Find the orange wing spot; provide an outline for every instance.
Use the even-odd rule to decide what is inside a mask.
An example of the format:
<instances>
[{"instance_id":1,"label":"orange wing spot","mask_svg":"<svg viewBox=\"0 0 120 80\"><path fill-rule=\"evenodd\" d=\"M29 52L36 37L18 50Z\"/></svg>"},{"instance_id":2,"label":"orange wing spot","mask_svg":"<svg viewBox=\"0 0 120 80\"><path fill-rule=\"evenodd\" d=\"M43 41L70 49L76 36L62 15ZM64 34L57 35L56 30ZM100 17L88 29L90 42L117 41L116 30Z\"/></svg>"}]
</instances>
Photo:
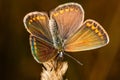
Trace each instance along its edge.
<instances>
[{"instance_id":1,"label":"orange wing spot","mask_svg":"<svg viewBox=\"0 0 120 80\"><path fill-rule=\"evenodd\" d=\"M36 20L35 16L33 19L34 20Z\"/></svg>"},{"instance_id":2,"label":"orange wing spot","mask_svg":"<svg viewBox=\"0 0 120 80\"><path fill-rule=\"evenodd\" d=\"M89 27L93 24L87 23L86 22L86 26Z\"/></svg>"},{"instance_id":3,"label":"orange wing spot","mask_svg":"<svg viewBox=\"0 0 120 80\"><path fill-rule=\"evenodd\" d=\"M34 38L34 49L36 54L37 52L36 41L35 43L36 40Z\"/></svg>"},{"instance_id":4,"label":"orange wing spot","mask_svg":"<svg viewBox=\"0 0 120 80\"><path fill-rule=\"evenodd\" d=\"M63 14L64 10L60 10L59 13L62 14Z\"/></svg>"},{"instance_id":5,"label":"orange wing spot","mask_svg":"<svg viewBox=\"0 0 120 80\"><path fill-rule=\"evenodd\" d=\"M37 53L37 48L38 47L34 46L35 53Z\"/></svg>"},{"instance_id":6,"label":"orange wing spot","mask_svg":"<svg viewBox=\"0 0 120 80\"><path fill-rule=\"evenodd\" d=\"M55 17L59 15L59 13L57 12L53 14Z\"/></svg>"},{"instance_id":7,"label":"orange wing spot","mask_svg":"<svg viewBox=\"0 0 120 80\"><path fill-rule=\"evenodd\" d=\"M29 20L28 24L31 24L33 21L34 20Z\"/></svg>"},{"instance_id":8,"label":"orange wing spot","mask_svg":"<svg viewBox=\"0 0 120 80\"><path fill-rule=\"evenodd\" d=\"M91 28L93 30L95 30L96 28L93 24Z\"/></svg>"},{"instance_id":9,"label":"orange wing spot","mask_svg":"<svg viewBox=\"0 0 120 80\"><path fill-rule=\"evenodd\" d=\"M38 21L40 19L38 15L36 18Z\"/></svg>"},{"instance_id":10,"label":"orange wing spot","mask_svg":"<svg viewBox=\"0 0 120 80\"><path fill-rule=\"evenodd\" d=\"M34 47L36 51L37 49L36 45L35 44Z\"/></svg>"},{"instance_id":11,"label":"orange wing spot","mask_svg":"<svg viewBox=\"0 0 120 80\"><path fill-rule=\"evenodd\" d=\"M99 31L98 36L102 36L101 31L100 33Z\"/></svg>"},{"instance_id":12,"label":"orange wing spot","mask_svg":"<svg viewBox=\"0 0 120 80\"><path fill-rule=\"evenodd\" d=\"M33 22L33 20L28 21L31 22Z\"/></svg>"},{"instance_id":13,"label":"orange wing spot","mask_svg":"<svg viewBox=\"0 0 120 80\"><path fill-rule=\"evenodd\" d=\"M36 42L34 42L35 47L36 46Z\"/></svg>"},{"instance_id":14,"label":"orange wing spot","mask_svg":"<svg viewBox=\"0 0 120 80\"><path fill-rule=\"evenodd\" d=\"M44 16L40 16L40 19L45 20L45 17Z\"/></svg>"},{"instance_id":15,"label":"orange wing spot","mask_svg":"<svg viewBox=\"0 0 120 80\"><path fill-rule=\"evenodd\" d=\"M70 8L70 11L73 11L74 9L75 8Z\"/></svg>"},{"instance_id":16,"label":"orange wing spot","mask_svg":"<svg viewBox=\"0 0 120 80\"><path fill-rule=\"evenodd\" d=\"M65 11L68 12L69 10L69 8L66 8Z\"/></svg>"},{"instance_id":17,"label":"orange wing spot","mask_svg":"<svg viewBox=\"0 0 120 80\"><path fill-rule=\"evenodd\" d=\"M95 31L95 33L98 33L99 32L97 28Z\"/></svg>"}]
</instances>

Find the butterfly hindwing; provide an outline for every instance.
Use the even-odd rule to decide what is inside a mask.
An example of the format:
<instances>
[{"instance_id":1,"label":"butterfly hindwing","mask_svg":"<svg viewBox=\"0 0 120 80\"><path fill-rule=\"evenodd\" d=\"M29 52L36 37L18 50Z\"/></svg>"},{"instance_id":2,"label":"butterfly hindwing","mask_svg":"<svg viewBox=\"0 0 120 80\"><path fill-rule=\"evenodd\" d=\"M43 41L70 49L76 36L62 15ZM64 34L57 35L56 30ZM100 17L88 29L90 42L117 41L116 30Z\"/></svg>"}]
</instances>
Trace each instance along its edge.
<instances>
[{"instance_id":1,"label":"butterfly hindwing","mask_svg":"<svg viewBox=\"0 0 120 80\"><path fill-rule=\"evenodd\" d=\"M83 21L84 19L84 12L82 7L80 7L82 6L76 3L66 3L68 4L64 4L59 6L52 11L51 12L50 19L54 21L56 27L53 27L52 25L53 30L57 28L59 34L62 40L63 39L64 40L71 36L77 29L78 31L78 29Z\"/></svg>"},{"instance_id":2,"label":"butterfly hindwing","mask_svg":"<svg viewBox=\"0 0 120 80\"><path fill-rule=\"evenodd\" d=\"M35 36L40 38L49 42L53 41L52 40L51 34L49 28L49 19L46 13L42 12L30 12L32 13L28 13L24 18L24 23L25 27L29 33Z\"/></svg>"},{"instance_id":3,"label":"butterfly hindwing","mask_svg":"<svg viewBox=\"0 0 120 80\"><path fill-rule=\"evenodd\" d=\"M34 36L30 36L30 42L32 54L36 61L40 63L41 62L45 62L51 59L57 54L57 50L54 48L52 44L50 44L47 42L41 39Z\"/></svg>"},{"instance_id":4,"label":"butterfly hindwing","mask_svg":"<svg viewBox=\"0 0 120 80\"><path fill-rule=\"evenodd\" d=\"M101 47L105 45L109 42L109 38L106 32L99 23L93 20L89 19L87 20L86 20L78 31L72 36L68 39L66 40L65 45L65 51L72 52L76 51L80 51L89 50Z\"/></svg>"}]
</instances>

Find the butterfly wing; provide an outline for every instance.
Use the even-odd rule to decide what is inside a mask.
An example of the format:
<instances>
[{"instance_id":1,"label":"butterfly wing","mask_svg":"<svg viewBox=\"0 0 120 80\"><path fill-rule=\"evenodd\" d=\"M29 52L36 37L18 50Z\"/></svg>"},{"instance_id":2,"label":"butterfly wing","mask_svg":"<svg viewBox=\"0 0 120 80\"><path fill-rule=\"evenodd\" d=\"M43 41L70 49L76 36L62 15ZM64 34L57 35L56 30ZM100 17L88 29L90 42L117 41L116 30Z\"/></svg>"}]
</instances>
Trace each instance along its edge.
<instances>
[{"instance_id":1,"label":"butterfly wing","mask_svg":"<svg viewBox=\"0 0 120 80\"><path fill-rule=\"evenodd\" d=\"M76 3L68 3L61 5L56 8L52 11L51 12L50 19L53 20L53 23L56 23L52 25L52 30L53 30L57 29L59 34L60 34L61 39L65 40L66 39L71 36L75 31L76 33L76 30L78 30L80 26L84 19L84 12L82 7L80 7L82 6Z\"/></svg>"},{"instance_id":2,"label":"butterfly wing","mask_svg":"<svg viewBox=\"0 0 120 80\"><path fill-rule=\"evenodd\" d=\"M53 43L51 34L49 28L49 19L46 13L42 12L32 12L28 14L24 17L24 23L25 27L30 34L31 34L30 39L31 50L34 58L35 58L36 61L40 63L41 62L45 62L49 60L54 57L57 53L56 52L57 50L53 47Z\"/></svg>"},{"instance_id":3,"label":"butterfly wing","mask_svg":"<svg viewBox=\"0 0 120 80\"><path fill-rule=\"evenodd\" d=\"M32 54L34 58L38 63L43 62L45 62L51 59L56 55L57 51L53 46L53 45L50 44L44 40L41 39L34 36L30 36L30 42Z\"/></svg>"},{"instance_id":4,"label":"butterfly wing","mask_svg":"<svg viewBox=\"0 0 120 80\"><path fill-rule=\"evenodd\" d=\"M52 39L51 34L49 28L49 19L46 13L42 12L30 12L32 13L28 13L24 18L24 23L25 27L30 34L40 38L49 42L52 43Z\"/></svg>"},{"instance_id":5,"label":"butterfly wing","mask_svg":"<svg viewBox=\"0 0 120 80\"><path fill-rule=\"evenodd\" d=\"M87 20L86 20L78 31L72 36L67 40L66 39L65 46L65 51L72 52L77 51L81 51L93 49L98 48L104 46L109 42L109 38L107 33L106 32L99 23L93 20L89 19Z\"/></svg>"}]
</instances>

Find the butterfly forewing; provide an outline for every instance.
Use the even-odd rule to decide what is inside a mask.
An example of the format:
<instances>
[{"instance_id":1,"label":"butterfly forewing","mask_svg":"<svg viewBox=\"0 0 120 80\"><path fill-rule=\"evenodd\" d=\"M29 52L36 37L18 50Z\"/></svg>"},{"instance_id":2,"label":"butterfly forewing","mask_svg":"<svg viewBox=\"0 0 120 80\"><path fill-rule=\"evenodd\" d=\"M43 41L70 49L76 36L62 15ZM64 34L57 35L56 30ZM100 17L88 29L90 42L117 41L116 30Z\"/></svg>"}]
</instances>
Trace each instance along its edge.
<instances>
[{"instance_id":1,"label":"butterfly forewing","mask_svg":"<svg viewBox=\"0 0 120 80\"><path fill-rule=\"evenodd\" d=\"M72 36L67 40L66 39L65 46L65 51L72 52L77 51L81 51L93 49L101 47L105 45L109 42L109 40L108 36L106 32L99 23L93 20L89 19L87 20L86 20L78 31Z\"/></svg>"},{"instance_id":2,"label":"butterfly forewing","mask_svg":"<svg viewBox=\"0 0 120 80\"><path fill-rule=\"evenodd\" d=\"M34 57L36 61L40 63L41 62L45 62L51 59L57 54L57 50L54 48L52 44L50 44L44 40L41 39L34 36L30 36L30 43L33 57Z\"/></svg>"},{"instance_id":3,"label":"butterfly forewing","mask_svg":"<svg viewBox=\"0 0 120 80\"><path fill-rule=\"evenodd\" d=\"M51 32L50 34L49 25L49 19L46 13L42 12L30 12L32 13L28 13L24 18L24 24L28 32L33 35L47 41L52 43L51 40L52 42Z\"/></svg>"},{"instance_id":4,"label":"butterfly forewing","mask_svg":"<svg viewBox=\"0 0 120 80\"><path fill-rule=\"evenodd\" d=\"M63 40L68 38L69 37L77 30L78 30L78 29L83 21L84 17L84 12L82 8L79 4L75 3L68 3L66 4L65 4L58 6L55 10L51 11L51 13L50 18L54 20L54 23L56 23L56 27L58 28L58 32ZM55 28L54 26L53 28Z\"/></svg>"}]
</instances>

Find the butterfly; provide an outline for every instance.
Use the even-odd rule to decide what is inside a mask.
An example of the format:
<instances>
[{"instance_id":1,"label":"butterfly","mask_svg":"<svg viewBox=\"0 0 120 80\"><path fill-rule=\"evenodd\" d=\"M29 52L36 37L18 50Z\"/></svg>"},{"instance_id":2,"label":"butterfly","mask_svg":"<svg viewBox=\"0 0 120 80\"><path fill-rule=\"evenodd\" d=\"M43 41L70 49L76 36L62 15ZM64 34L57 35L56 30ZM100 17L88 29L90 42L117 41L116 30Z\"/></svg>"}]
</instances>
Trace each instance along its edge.
<instances>
[{"instance_id":1,"label":"butterfly","mask_svg":"<svg viewBox=\"0 0 120 80\"><path fill-rule=\"evenodd\" d=\"M107 33L104 29L99 23L94 20L90 19L88 19L84 21L84 11L81 5L77 3L69 2L71 3L66 3L58 6L58 7L51 11L49 17L47 13L43 12L35 11L36 12L31 12L26 15L23 20L25 27L30 34L30 43L32 54L35 60L39 63L47 62L55 57L59 54L66 52L74 52L90 50L94 49L99 48L108 44L109 42L109 37Z\"/></svg>"}]
</instances>

